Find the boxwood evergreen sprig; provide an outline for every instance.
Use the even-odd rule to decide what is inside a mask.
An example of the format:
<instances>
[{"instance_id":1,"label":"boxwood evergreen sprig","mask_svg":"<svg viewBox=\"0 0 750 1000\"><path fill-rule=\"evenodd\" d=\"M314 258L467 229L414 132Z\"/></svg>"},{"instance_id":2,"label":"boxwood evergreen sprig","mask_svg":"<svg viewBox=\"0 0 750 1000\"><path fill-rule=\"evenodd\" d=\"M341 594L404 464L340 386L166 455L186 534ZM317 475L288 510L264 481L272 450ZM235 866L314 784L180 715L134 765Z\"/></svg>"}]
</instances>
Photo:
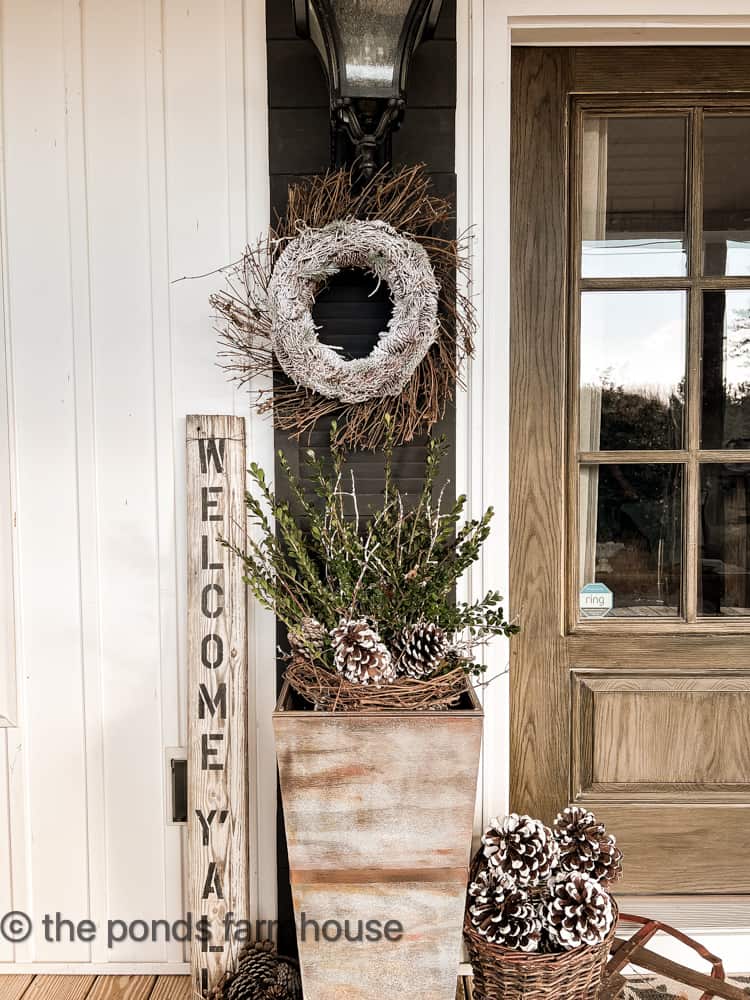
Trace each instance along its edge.
<instances>
[{"instance_id":1,"label":"boxwood evergreen sprig","mask_svg":"<svg viewBox=\"0 0 750 1000\"><path fill-rule=\"evenodd\" d=\"M251 528L245 550L234 549L244 563L246 583L259 602L276 613L305 647L303 622L315 621L327 634L346 621L368 622L396 659L405 629L429 629L447 651L439 672L461 665L472 673L483 669L474 659L474 650L496 635L510 636L519 629L505 618L500 594L493 590L472 603L455 601L456 582L478 558L489 533L494 511L490 508L478 519L465 519L466 497L462 495L446 507L444 487L438 490L438 476L448 447L443 439L428 442L422 487L416 497L403 493L394 480L393 434L389 431L384 452L384 488L380 506L362 510L354 471L348 467L343 449L335 444L337 428L333 425L330 455L323 456L310 449L304 455L313 487L312 496L281 453L278 462L289 487L290 500L277 498L262 469L254 462L248 470L253 486L245 496ZM305 653L330 669L335 669L332 645L315 640Z\"/></svg>"}]
</instances>

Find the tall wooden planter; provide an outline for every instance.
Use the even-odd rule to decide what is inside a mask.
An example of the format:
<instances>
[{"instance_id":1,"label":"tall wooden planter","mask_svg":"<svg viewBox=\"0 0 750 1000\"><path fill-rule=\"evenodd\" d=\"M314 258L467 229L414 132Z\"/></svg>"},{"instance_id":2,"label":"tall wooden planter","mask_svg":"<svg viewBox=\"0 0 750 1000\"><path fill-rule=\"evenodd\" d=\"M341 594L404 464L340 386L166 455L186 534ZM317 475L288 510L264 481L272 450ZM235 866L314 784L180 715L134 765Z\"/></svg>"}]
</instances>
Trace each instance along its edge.
<instances>
[{"instance_id":1,"label":"tall wooden planter","mask_svg":"<svg viewBox=\"0 0 750 1000\"><path fill-rule=\"evenodd\" d=\"M354 713L329 713L296 710L293 693L285 686L273 717L305 1000L400 1000L411 996L426 1000L454 1000L474 811L483 714L472 689L467 689L465 704L455 710L428 712L382 711ZM378 921L397 940L359 941L359 922ZM395 921L404 929L400 938Z\"/></svg>"}]
</instances>

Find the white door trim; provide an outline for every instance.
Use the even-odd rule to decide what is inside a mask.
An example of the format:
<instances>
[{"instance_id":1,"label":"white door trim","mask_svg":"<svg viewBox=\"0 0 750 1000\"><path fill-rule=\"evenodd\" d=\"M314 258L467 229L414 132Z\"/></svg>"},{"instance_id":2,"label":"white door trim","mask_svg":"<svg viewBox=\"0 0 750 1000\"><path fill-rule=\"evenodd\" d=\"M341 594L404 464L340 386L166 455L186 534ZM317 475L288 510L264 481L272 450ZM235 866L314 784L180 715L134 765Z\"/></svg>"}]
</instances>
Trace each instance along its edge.
<instances>
[{"instance_id":1,"label":"white door trim","mask_svg":"<svg viewBox=\"0 0 750 1000\"><path fill-rule=\"evenodd\" d=\"M276 840L277 786L276 754L271 722L276 700L276 618L251 599L249 603L248 716L251 728L248 739L250 792L249 801L249 823L251 879L251 919L274 920L277 915L277 844ZM270 225L270 192L268 130L268 86L265 0L245 0L244 29L244 80L237 82L238 92L244 95L245 121L245 156L244 171L245 217L236 223L244 226L245 244L252 244ZM261 417L248 403L247 420L247 463L255 462L266 470L272 484L275 452L273 422L268 415ZM250 392L259 387L251 382Z\"/></svg>"}]
</instances>

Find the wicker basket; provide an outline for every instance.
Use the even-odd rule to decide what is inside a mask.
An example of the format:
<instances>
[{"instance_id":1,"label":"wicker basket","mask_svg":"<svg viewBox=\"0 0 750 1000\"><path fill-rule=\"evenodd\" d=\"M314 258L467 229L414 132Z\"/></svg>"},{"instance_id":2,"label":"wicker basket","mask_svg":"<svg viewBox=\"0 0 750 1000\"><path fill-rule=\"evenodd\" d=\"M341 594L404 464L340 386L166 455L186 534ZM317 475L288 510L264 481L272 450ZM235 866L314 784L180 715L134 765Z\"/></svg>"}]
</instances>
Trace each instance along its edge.
<instances>
[{"instance_id":1,"label":"wicker basket","mask_svg":"<svg viewBox=\"0 0 750 1000\"><path fill-rule=\"evenodd\" d=\"M538 953L525 953L487 942L471 925L467 908L464 923L464 934L473 970L475 1000L598 1000L605 968L617 926L618 908L613 898L614 918L608 937L599 945L582 947L566 952L550 954Z\"/></svg>"}]
</instances>

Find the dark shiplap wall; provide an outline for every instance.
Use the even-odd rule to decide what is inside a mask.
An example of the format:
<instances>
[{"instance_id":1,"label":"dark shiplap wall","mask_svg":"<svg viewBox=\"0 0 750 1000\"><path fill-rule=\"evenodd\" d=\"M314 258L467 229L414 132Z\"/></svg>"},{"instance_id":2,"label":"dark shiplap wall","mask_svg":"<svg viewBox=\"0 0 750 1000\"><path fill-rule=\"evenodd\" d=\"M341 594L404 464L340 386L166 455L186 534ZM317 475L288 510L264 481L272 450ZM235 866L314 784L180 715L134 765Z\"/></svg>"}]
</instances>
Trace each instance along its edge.
<instances>
[{"instance_id":1,"label":"dark shiplap wall","mask_svg":"<svg viewBox=\"0 0 750 1000\"><path fill-rule=\"evenodd\" d=\"M328 94L325 75L312 43L295 37L291 0L266 0L267 26L269 103L269 163L272 217L285 209L288 185L300 177L322 172L330 167L330 140ZM402 129L393 135L393 166L425 162L437 193L455 197L455 119L456 89L455 0L446 0L434 38L419 47L412 62L407 91L408 104ZM386 294L369 297L373 284L355 275L343 275L320 298L315 309L316 321L322 326L321 340L344 345L354 355L366 354L390 315ZM279 833L279 892L280 948L290 954L295 951L285 843L281 827ZM418 487L424 440L399 450L394 471L402 488L410 491ZM377 499L383 481L378 456L360 455L353 458L372 498ZM299 466L299 445L277 432L276 446L284 451L293 466ZM450 408L437 432L454 439L454 412ZM309 442L318 449L326 446L327 432L322 426ZM445 469L446 478L452 478L452 470Z\"/></svg>"}]
</instances>

